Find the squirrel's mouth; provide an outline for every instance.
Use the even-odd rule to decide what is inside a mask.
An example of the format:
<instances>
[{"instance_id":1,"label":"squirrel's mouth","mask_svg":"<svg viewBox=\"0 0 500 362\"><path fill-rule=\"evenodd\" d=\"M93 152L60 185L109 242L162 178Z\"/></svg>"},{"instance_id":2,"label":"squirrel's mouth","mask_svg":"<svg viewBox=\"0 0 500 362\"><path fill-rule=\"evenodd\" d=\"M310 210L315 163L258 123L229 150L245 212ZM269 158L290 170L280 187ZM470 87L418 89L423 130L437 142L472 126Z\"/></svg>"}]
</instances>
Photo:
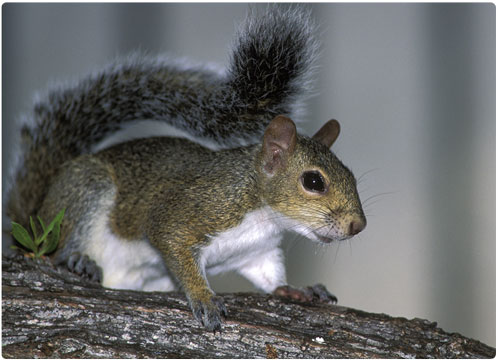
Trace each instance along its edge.
<instances>
[{"instance_id":1,"label":"squirrel's mouth","mask_svg":"<svg viewBox=\"0 0 500 362\"><path fill-rule=\"evenodd\" d=\"M323 243L328 244L337 241L342 241L347 239L351 239L349 238L353 237L348 235L339 237L329 236L322 235L316 232L314 232L314 234L319 241Z\"/></svg>"},{"instance_id":2,"label":"squirrel's mouth","mask_svg":"<svg viewBox=\"0 0 500 362\"><path fill-rule=\"evenodd\" d=\"M331 237L321 235L315 232L314 231L314 235L318 238L317 239L324 243L331 243L337 240Z\"/></svg>"}]
</instances>

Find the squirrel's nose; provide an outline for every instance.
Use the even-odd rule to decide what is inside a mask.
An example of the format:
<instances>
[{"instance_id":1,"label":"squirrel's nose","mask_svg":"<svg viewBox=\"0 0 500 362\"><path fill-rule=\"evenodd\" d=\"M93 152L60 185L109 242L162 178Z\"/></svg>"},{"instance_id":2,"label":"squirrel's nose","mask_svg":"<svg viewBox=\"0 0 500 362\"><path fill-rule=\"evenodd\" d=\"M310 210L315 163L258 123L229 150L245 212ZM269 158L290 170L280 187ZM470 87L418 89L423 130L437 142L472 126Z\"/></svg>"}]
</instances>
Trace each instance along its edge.
<instances>
[{"instance_id":1,"label":"squirrel's nose","mask_svg":"<svg viewBox=\"0 0 500 362\"><path fill-rule=\"evenodd\" d=\"M348 234L351 236L353 236L357 234L363 230L365 228L366 224L366 220L363 216L363 218L359 217L355 217L351 222L349 226Z\"/></svg>"}]
</instances>

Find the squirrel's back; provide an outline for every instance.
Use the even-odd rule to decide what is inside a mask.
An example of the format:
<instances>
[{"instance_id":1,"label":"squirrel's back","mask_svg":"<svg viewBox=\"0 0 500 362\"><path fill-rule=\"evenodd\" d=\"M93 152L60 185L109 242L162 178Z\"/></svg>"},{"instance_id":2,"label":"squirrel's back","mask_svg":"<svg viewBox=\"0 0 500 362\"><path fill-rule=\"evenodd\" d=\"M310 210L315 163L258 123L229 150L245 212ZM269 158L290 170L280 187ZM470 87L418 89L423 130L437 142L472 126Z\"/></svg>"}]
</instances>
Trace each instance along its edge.
<instances>
[{"instance_id":1,"label":"squirrel's back","mask_svg":"<svg viewBox=\"0 0 500 362\"><path fill-rule=\"evenodd\" d=\"M251 14L240 29L234 43L226 73L222 76L202 68L187 68L165 58L143 58L136 55L119 61L69 87L53 90L39 100L26 117L28 121L22 128L22 154L13 175L11 186L7 191L6 212L11 220L27 225L30 215L36 215L45 196L49 185L63 163L83 154L90 153L98 143L130 122L147 119L165 122L190 134L225 147L253 143L261 137L269 121L278 114L293 114L306 94L314 60L317 52L317 44L313 35L314 29L307 11L290 7L271 6L263 12Z\"/></svg>"}]
</instances>

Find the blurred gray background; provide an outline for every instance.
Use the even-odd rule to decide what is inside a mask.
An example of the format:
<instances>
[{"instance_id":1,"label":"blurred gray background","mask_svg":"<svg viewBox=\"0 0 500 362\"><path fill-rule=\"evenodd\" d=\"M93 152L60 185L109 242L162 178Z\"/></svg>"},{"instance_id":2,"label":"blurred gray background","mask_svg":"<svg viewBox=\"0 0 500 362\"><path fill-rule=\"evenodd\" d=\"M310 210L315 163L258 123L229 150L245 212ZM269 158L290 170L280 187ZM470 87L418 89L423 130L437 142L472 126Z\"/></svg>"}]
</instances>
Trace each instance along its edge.
<instances>
[{"instance_id":1,"label":"blurred gray background","mask_svg":"<svg viewBox=\"0 0 500 362\"><path fill-rule=\"evenodd\" d=\"M322 54L314 97L308 103L305 133L311 134L330 118L337 118L342 124L342 134L332 150L361 178L360 191L368 217L368 228L354 239L326 247L308 242L290 234L285 245L289 283L299 286L322 282L338 296L340 304L369 311L411 318L418 317L437 321L440 327L495 345L495 8L493 4L321 4L312 6L314 15L321 27ZM16 140L14 124L18 116L29 107L35 92L43 89L52 81L74 79L106 64L116 56L140 49L154 55L164 52L224 66L235 27L245 16L248 4L3 4L2 131L2 169L4 182ZM239 277L230 275L213 279L212 285L216 291L252 290L250 284Z\"/></svg>"}]
</instances>

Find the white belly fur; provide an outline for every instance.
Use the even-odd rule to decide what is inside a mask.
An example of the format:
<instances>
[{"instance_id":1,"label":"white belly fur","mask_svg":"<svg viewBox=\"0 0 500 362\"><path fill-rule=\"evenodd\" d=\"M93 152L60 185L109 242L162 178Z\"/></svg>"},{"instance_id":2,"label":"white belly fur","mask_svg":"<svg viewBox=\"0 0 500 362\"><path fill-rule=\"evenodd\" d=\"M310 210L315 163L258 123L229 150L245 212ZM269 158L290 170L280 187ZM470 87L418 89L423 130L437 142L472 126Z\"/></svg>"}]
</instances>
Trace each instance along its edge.
<instances>
[{"instance_id":1,"label":"white belly fur","mask_svg":"<svg viewBox=\"0 0 500 362\"><path fill-rule=\"evenodd\" d=\"M212 275L234 270L239 272L264 291L271 291L276 287L286 283L281 251L279 248L281 229L272 219L276 216L270 208L266 207L247 214L241 223L237 226L211 237L208 245L202 249L200 256L200 263L201 269ZM149 291L170 291L175 290L175 285L168 273L160 253L146 240L128 241L117 236L109 229L107 212L95 218L91 233L91 238L82 252L90 257L103 269L103 286L118 289L127 289Z\"/></svg>"},{"instance_id":2,"label":"white belly fur","mask_svg":"<svg viewBox=\"0 0 500 362\"><path fill-rule=\"evenodd\" d=\"M268 239L273 236L281 232L274 222L269 221L270 216L266 209L260 209L247 214L241 223L237 226L212 237L209 245L203 248L202 257L202 265L206 265L207 272L216 274L227 271L236 269L245 262L264 252L274 249L277 245L274 243L269 244Z\"/></svg>"},{"instance_id":3,"label":"white belly fur","mask_svg":"<svg viewBox=\"0 0 500 362\"><path fill-rule=\"evenodd\" d=\"M164 262L160 254L148 241L144 240L131 241L123 239L117 236L109 229L107 212L103 212L100 217L96 217L91 233L91 237L82 253L86 254L101 267L103 274L102 286L117 289L126 289L148 291L171 291L176 289L175 285L172 280L168 275Z\"/></svg>"}]
</instances>

